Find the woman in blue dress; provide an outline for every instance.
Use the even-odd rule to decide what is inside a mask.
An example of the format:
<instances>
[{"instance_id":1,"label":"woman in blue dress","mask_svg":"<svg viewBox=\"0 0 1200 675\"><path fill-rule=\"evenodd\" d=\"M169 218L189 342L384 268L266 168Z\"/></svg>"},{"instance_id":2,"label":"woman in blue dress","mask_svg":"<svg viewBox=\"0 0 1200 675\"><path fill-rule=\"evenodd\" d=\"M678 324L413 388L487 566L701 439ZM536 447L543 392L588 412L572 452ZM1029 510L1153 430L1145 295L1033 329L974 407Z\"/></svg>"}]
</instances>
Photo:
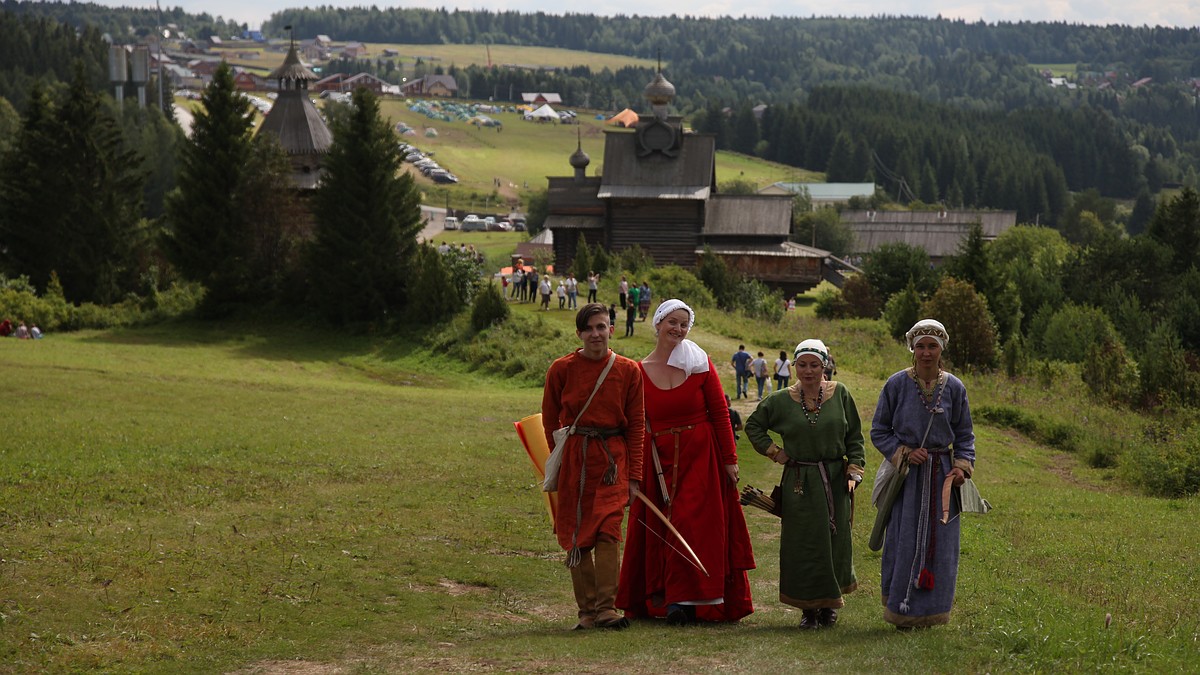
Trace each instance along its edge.
<instances>
[{"instance_id":1,"label":"woman in blue dress","mask_svg":"<svg viewBox=\"0 0 1200 675\"><path fill-rule=\"evenodd\" d=\"M966 390L961 380L942 369L941 355L950 339L945 327L929 318L918 322L905 334L913 358L913 366L890 376L881 392L871 428L872 443L894 467L909 464L907 477L891 508L891 513L883 543L881 586L885 620L903 630L948 623L954 599L959 557L960 521L955 510L948 523L942 524L942 486L948 475L956 487L972 474L975 458L974 437Z\"/></svg>"}]
</instances>

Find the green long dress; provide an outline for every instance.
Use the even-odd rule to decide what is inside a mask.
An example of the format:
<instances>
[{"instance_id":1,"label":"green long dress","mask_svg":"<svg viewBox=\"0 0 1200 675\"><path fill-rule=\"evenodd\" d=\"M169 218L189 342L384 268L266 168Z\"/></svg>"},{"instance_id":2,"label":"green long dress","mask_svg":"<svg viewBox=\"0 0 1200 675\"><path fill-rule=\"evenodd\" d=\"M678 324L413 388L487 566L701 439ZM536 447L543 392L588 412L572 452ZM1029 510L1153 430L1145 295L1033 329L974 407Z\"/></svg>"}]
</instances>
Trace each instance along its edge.
<instances>
[{"instance_id":1,"label":"green long dress","mask_svg":"<svg viewBox=\"0 0 1200 675\"><path fill-rule=\"evenodd\" d=\"M858 587L853 565L851 534L852 501L847 485L847 467L865 468L864 443L858 411L850 391L840 383L828 382L824 385L824 399L818 414L807 416L801 404L798 384L770 395L761 402L745 424L745 433L757 451L765 456L773 441L769 431L782 440L778 443L792 460L799 462L822 462L826 468L833 505L833 522L831 527L826 489L818 466L787 464L781 480L782 524L780 551L780 601L802 609L840 608L844 606L843 594L853 592Z\"/></svg>"}]
</instances>

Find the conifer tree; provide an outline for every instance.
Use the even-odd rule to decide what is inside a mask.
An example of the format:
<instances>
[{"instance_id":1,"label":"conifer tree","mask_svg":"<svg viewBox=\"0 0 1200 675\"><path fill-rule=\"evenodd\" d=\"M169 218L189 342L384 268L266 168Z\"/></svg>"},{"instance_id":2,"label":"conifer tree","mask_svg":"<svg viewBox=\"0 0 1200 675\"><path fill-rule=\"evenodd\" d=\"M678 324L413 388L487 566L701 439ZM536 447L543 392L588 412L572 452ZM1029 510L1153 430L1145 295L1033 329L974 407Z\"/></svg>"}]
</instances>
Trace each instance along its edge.
<instances>
[{"instance_id":1,"label":"conifer tree","mask_svg":"<svg viewBox=\"0 0 1200 675\"><path fill-rule=\"evenodd\" d=\"M19 131L0 164L0 239L4 244L0 249L0 272L12 277L25 275L39 288L44 289L54 266L54 254L58 244L55 235L55 223L60 221L61 202L46 197L60 187L57 182L62 173L53 161L59 154L56 145L53 104L41 83L37 80L32 88Z\"/></svg>"},{"instance_id":2,"label":"conifer tree","mask_svg":"<svg viewBox=\"0 0 1200 675\"><path fill-rule=\"evenodd\" d=\"M377 97L367 90L357 89L352 96L352 113L335 123L332 129L334 140L324 166L323 179L313 203L316 222L315 238L309 252L307 265L311 282L310 294L318 309L330 320L339 324L383 321L407 307L406 282L415 259L416 237L421 228L419 195L409 174L399 172L402 160L391 126L381 117Z\"/></svg>"},{"instance_id":3,"label":"conifer tree","mask_svg":"<svg viewBox=\"0 0 1200 675\"><path fill-rule=\"evenodd\" d=\"M245 174L251 155L252 122L251 104L237 92L229 66L223 62L215 72L211 83L201 96L202 110L196 113L190 142L185 145L181 154L178 187L167 199L168 230L165 247L171 259L186 278L200 282L209 290L205 302L220 304L242 298L248 275L245 254L248 249L248 226L239 206Z\"/></svg>"},{"instance_id":4,"label":"conifer tree","mask_svg":"<svg viewBox=\"0 0 1200 675\"><path fill-rule=\"evenodd\" d=\"M9 274L27 275L36 286L44 289L56 271L67 298L73 301L111 302L134 287L141 230L140 216L144 179L142 157L127 149L118 124L100 95L91 89L82 67L78 67L63 106L55 110L42 88L35 87L16 143L5 156L0 178L0 237L5 243L4 268Z\"/></svg>"},{"instance_id":5,"label":"conifer tree","mask_svg":"<svg viewBox=\"0 0 1200 675\"><path fill-rule=\"evenodd\" d=\"M118 122L99 94L91 88L83 68L78 66L66 100L56 117L61 155L56 159L67 189L59 194L47 194L46 198L64 202L65 214L58 230L63 234L55 266L67 297L72 300L111 303L135 288L137 281L137 255L144 246L141 214L146 174L143 157L128 148Z\"/></svg>"}]
</instances>

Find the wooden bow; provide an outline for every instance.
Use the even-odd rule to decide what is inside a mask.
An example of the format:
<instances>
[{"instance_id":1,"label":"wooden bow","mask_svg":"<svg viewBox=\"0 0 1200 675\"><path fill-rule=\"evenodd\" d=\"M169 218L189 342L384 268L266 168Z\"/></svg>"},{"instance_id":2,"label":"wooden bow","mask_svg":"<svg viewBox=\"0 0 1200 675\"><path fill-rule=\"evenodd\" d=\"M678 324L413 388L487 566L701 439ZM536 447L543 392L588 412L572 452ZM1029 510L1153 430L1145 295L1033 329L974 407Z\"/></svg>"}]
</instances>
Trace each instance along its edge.
<instances>
[{"instance_id":1,"label":"wooden bow","mask_svg":"<svg viewBox=\"0 0 1200 675\"><path fill-rule=\"evenodd\" d=\"M674 527L663 513L639 490L635 490L636 497L641 500L650 511L661 520L666 527L683 546L690 558L707 577L711 576L696 553L680 532Z\"/></svg>"}]
</instances>

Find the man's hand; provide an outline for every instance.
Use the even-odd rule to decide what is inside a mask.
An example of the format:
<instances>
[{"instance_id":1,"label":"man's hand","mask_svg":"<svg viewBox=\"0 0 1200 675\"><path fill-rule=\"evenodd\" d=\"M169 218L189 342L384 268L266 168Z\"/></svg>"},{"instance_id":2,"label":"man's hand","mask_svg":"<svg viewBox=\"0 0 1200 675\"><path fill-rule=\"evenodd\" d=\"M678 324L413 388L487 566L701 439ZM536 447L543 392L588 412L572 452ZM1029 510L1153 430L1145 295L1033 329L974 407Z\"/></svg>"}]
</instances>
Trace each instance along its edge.
<instances>
[{"instance_id":1,"label":"man's hand","mask_svg":"<svg viewBox=\"0 0 1200 675\"><path fill-rule=\"evenodd\" d=\"M908 463L911 465L918 465L923 464L928 460L929 456L928 450L924 448L918 448L911 451L908 456Z\"/></svg>"}]
</instances>

